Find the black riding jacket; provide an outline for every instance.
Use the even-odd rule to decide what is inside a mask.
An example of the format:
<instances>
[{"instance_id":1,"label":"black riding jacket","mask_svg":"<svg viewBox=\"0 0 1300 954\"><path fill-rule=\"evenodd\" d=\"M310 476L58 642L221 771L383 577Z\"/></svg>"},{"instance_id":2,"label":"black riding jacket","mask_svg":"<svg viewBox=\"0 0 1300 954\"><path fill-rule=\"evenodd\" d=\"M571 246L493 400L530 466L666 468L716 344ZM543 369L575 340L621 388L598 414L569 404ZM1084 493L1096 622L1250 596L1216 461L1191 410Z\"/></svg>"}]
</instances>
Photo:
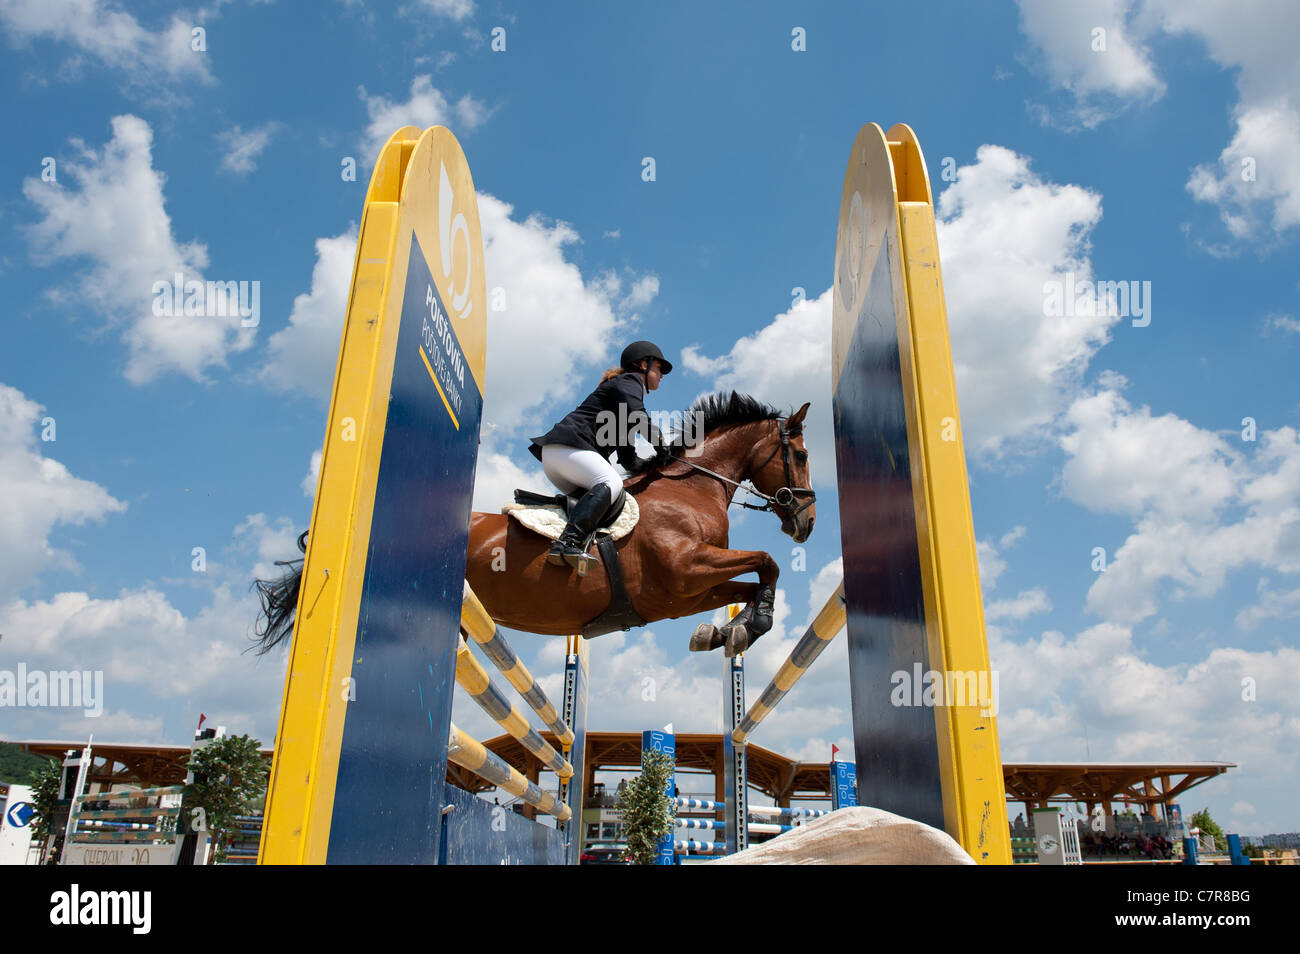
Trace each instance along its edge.
<instances>
[{"instance_id":1,"label":"black riding jacket","mask_svg":"<svg viewBox=\"0 0 1300 954\"><path fill-rule=\"evenodd\" d=\"M540 461L542 447L548 444L557 444L594 451L607 458L611 452L617 452L619 463L628 471L637 460L634 437L637 433L652 443L659 439L658 431L650 425L644 406L645 384L639 372L624 372L600 385L574 410L542 436L531 438L530 452Z\"/></svg>"}]
</instances>

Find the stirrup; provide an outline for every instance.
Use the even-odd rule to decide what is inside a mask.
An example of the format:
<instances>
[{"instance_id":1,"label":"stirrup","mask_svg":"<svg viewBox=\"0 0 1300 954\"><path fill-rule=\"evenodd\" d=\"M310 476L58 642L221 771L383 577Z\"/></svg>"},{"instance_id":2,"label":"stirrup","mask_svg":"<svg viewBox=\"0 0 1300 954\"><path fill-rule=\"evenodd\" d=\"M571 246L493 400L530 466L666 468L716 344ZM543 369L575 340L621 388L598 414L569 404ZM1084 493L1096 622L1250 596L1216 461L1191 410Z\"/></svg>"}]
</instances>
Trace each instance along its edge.
<instances>
[{"instance_id":1,"label":"stirrup","mask_svg":"<svg viewBox=\"0 0 1300 954\"><path fill-rule=\"evenodd\" d=\"M564 562L577 571L578 577L585 577L591 565L598 561L590 555L589 550L585 549L579 550L565 550L563 557Z\"/></svg>"},{"instance_id":2,"label":"stirrup","mask_svg":"<svg viewBox=\"0 0 1300 954\"><path fill-rule=\"evenodd\" d=\"M589 553L590 546L595 534L585 540L586 546L581 543L574 543L566 541L563 536L553 542L546 556L547 562L553 565L562 566L567 565L576 570L581 578L585 576L591 564L597 562Z\"/></svg>"}]
</instances>

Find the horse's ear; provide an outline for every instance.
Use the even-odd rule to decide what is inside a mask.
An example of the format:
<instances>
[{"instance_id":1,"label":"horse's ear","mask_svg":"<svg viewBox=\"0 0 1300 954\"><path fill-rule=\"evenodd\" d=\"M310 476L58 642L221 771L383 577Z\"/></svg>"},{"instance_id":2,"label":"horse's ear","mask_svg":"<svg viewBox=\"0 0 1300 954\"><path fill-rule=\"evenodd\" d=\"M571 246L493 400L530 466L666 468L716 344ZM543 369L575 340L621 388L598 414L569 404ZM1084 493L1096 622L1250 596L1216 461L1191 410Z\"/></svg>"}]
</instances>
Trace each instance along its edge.
<instances>
[{"instance_id":1,"label":"horse's ear","mask_svg":"<svg viewBox=\"0 0 1300 954\"><path fill-rule=\"evenodd\" d=\"M801 426L811 402L806 402L799 410L789 417L788 422L790 429L796 429Z\"/></svg>"}]
</instances>

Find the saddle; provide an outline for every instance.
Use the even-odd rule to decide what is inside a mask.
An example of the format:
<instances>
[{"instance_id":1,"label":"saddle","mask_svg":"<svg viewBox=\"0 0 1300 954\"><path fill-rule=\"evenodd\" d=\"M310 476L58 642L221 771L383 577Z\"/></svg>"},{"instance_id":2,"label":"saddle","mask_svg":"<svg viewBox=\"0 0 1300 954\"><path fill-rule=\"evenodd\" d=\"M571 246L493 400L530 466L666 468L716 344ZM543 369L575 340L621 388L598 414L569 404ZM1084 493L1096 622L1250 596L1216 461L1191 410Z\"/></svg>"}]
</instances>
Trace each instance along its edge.
<instances>
[{"instance_id":1,"label":"saddle","mask_svg":"<svg viewBox=\"0 0 1300 954\"><path fill-rule=\"evenodd\" d=\"M547 495L517 488L514 492L515 503L503 506L501 512L513 518L523 526L551 540L558 539L567 523L571 508L577 504L577 498L562 494ZM621 539L630 533L639 519L639 510L635 498L625 491L621 496L620 501L605 514L597 530L597 535L607 534L614 540Z\"/></svg>"},{"instance_id":2,"label":"saddle","mask_svg":"<svg viewBox=\"0 0 1300 954\"><path fill-rule=\"evenodd\" d=\"M587 638L646 625L646 621L636 612L624 581L615 541L629 535L639 519L639 508L633 495L624 491L619 503L609 509L593 536L610 585L611 601L605 611L582 627L582 637ZM516 488L514 492L515 503L502 506L502 512L529 530L551 540L558 539L566 526L570 509L578 501L564 494L547 495Z\"/></svg>"}]
</instances>

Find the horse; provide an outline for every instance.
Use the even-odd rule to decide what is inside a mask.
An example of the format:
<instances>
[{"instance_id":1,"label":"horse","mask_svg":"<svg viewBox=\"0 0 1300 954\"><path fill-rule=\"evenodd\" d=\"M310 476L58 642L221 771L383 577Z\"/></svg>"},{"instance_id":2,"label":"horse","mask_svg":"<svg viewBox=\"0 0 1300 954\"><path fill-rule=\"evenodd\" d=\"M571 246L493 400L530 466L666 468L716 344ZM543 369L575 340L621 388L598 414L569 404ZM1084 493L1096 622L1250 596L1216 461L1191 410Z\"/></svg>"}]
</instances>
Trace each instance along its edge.
<instances>
[{"instance_id":1,"label":"horse","mask_svg":"<svg viewBox=\"0 0 1300 954\"><path fill-rule=\"evenodd\" d=\"M696 426L682 429L658 447L653 457L640 459L623 483L625 492L635 497L641 514L632 532L615 543L620 571L634 610L644 623L684 617L740 603L744 610L722 626L699 624L690 640L691 652L724 648L728 657L746 649L771 628L779 566L767 552L729 549L728 507L745 480L765 505L740 505L777 514L783 531L798 544L808 539L815 522L815 500L802 428L809 403L787 416L748 395L734 393L702 397L685 413ZM609 608L615 592L606 573L576 574L570 567L550 565L545 558L551 541L503 514L471 513L465 579L495 622L518 631L547 635L577 634ZM267 626L258 632L258 651L266 652L290 632L301 571L301 562L280 581L256 581ZM756 572L758 582L740 582L735 577Z\"/></svg>"}]
</instances>

